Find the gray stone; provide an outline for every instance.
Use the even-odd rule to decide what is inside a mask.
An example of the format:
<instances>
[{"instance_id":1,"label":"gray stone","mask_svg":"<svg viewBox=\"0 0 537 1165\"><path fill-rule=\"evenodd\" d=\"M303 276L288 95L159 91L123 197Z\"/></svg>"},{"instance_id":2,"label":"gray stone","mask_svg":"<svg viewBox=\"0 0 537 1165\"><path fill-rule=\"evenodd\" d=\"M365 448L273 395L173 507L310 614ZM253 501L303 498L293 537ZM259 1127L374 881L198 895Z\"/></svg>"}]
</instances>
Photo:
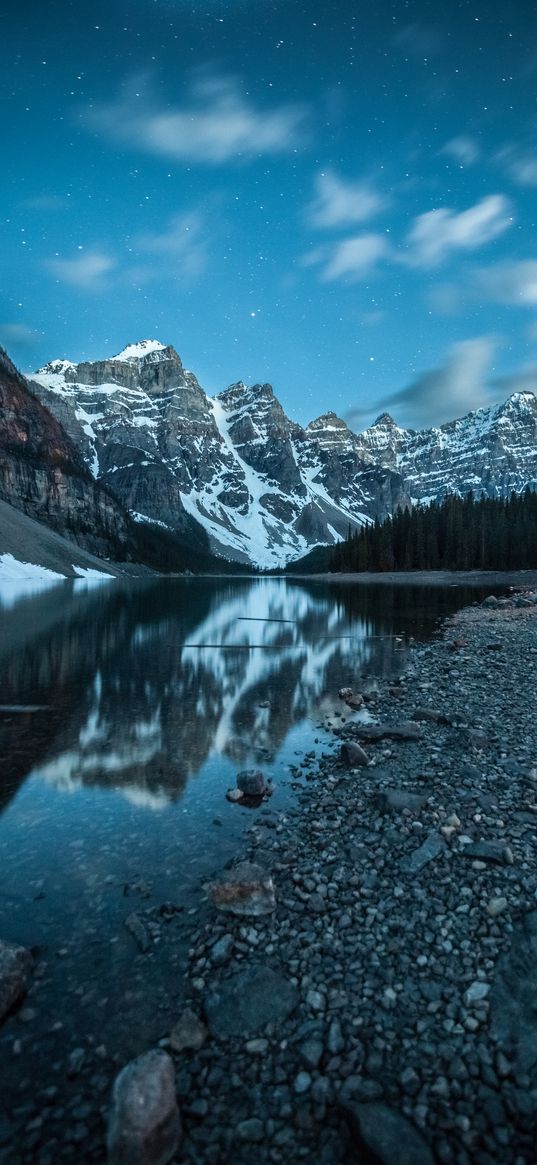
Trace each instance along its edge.
<instances>
[{"instance_id":1,"label":"gray stone","mask_svg":"<svg viewBox=\"0 0 537 1165\"><path fill-rule=\"evenodd\" d=\"M238 773L236 780L237 787L245 796L263 796L267 788L267 784L263 773L259 770L245 770Z\"/></svg>"},{"instance_id":2,"label":"gray stone","mask_svg":"<svg viewBox=\"0 0 537 1165\"><path fill-rule=\"evenodd\" d=\"M342 744L340 754L342 763L351 769L368 765L368 756L362 747L353 741L349 741Z\"/></svg>"},{"instance_id":3,"label":"gray stone","mask_svg":"<svg viewBox=\"0 0 537 1165\"><path fill-rule=\"evenodd\" d=\"M420 707L415 709L412 715L412 719L419 722L427 722L445 725L451 725L451 720L446 714L427 707Z\"/></svg>"},{"instance_id":4,"label":"gray stone","mask_svg":"<svg viewBox=\"0 0 537 1165\"><path fill-rule=\"evenodd\" d=\"M250 1118L240 1122L237 1126L237 1132L240 1139L247 1142L258 1143L262 1141L265 1135L264 1124L262 1120L258 1118Z\"/></svg>"},{"instance_id":5,"label":"gray stone","mask_svg":"<svg viewBox=\"0 0 537 1165\"><path fill-rule=\"evenodd\" d=\"M524 916L514 930L510 948L499 956L490 995L491 1025L493 1033L500 1044L511 1052L518 1071L529 1074L534 1088L537 1083L537 1012L535 1005L537 994L537 911L533 910Z\"/></svg>"},{"instance_id":6,"label":"gray stone","mask_svg":"<svg viewBox=\"0 0 537 1165\"><path fill-rule=\"evenodd\" d=\"M434 1158L426 1142L413 1124L397 1111L381 1103L354 1103L347 1101L343 1106L351 1137L351 1146L357 1161L374 1161L376 1165L434 1165Z\"/></svg>"},{"instance_id":7,"label":"gray stone","mask_svg":"<svg viewBox=\"0 0 537 1165\"><path fill-rule=\"evenodd\" d=\"M279 1024L297 1007L299 996L297 988L282 974L262 965L252 965L223 982L207 996L204 1002L204 1008L210 1031L218 1035L240 1036L259 1032L269 1023Z\"/></svg>"},{"instance_id":8,"label":"gray stone","mask_svg":"<svg viewBox=\"0 0 537 1165\"><path fill-rule=\"evenodd\" d=\"M460 850L461 855L469 859L475 859L486 862L490 862L498 864L512 864L513 858L512 851L504 842L492 840L492 841L483 840L464 845Z\"/></svg>"},{"instance_id":9,"label":"gray stone","mask_svg":"<svg viewBox=\"0 0 537 1165\"><path fill-rule=\"evenodd\" d=\"M232 934L226 934L216 941L211 949L211 958L213 962L218 965L223 964L229 960L234 946L234 940Z\"/></svg>"},{"instance_id":10,"label":"gray stone","mask_svg":"<svg viewBox=\"0 0 537 1165\"><path fill-rule=\"evenodd\" d=\"M175 1025L170 1035L170 1046L176 1052L180 1052L186 1049L198 1050L204 1045L208 1034L207 1029L197 1015L191 1009L186 1008Z\"/></svg>"},{"instance_id":11,"label":"gray stone","mask_svg":"<svg viewBox=\"0 0 537 1165\"><path fill-rule=\"evenodd\" d=\"M407 810L416 813L423 807L427 800L427 794L421 794L415 793L402 789L385 789L375 792L375 801L381 811L385 813L390 812L400 812Z\"/></svg>"},{"instance_id":12,"label":"gray stone","mask_svg":"<svg viewBox=\"0 0 537 1165\"><path fill-rule=\"evenodd\" d=\"M373 741L379 741L384 739L405 740L417 740L421 739L421 732L416 723L409 722L396 725L381 724L377 725L371 724L353 726L353 733L361 739Z\"/></svg>"},{"instance_id":13,"label":"gray stone","mask_svg":"<svg viewBox=\"0 0 537 1165\"><path fill-rule=\"evenodd\" d=\"M146 953L151 947L151 940L148 932L144 924L137 913L133 912L124 919L124 926L134 938L139 949L142 953Z\"/></svg>"},{"instance_id":14,"label":"gray stone","mask_svg":"<svg viewBox=\"0 0 537 1165\"><path fill-rule=\"evenodd\" d=\"M259 865L248 862L242 862L231 870L222 882L211 884L208 888L211 899L220 910L242 916L257 917L274 911L276 904L274 886L271 875Z\"/></svg>"},{"instance_id":15,"label":"gray stone","mask_svg":"<svg viewBox=\"0 0 537 1165\"><path fill-rule=\"evenodd\" d=\"M108 1165L167 1165L177 1151L181 1137L181 1122L176 1098L174 1065L170 1056L162 1050L150 1050L125 1066L115 1080L107 1134Z\"/></svg>"},{"instance_id":16,"label":"gray stone","mask_svg":"<svg viewBox=\"0 0 537 1165\"><path fill-rule=\"evenodd\" d=\"M0 941L0 1021L27 991L33 962L32 954L24 947Z\"/></svg>"},{"instance_id":17,"label":"gray stone","mask_svg":"<svg viewBox=\"0 0 537 1165\"><path fill-rule=\"evenodd\" d=\"M442 837L435 831L431 831L422 845L415 850L401 862L400 868L403 873L414 874L418 872L432 860L441 855L446 849L445 843Z\"/></svg>"},{"instance_id":18,"label":"gray stone","mask_svg":"<svg viewBox=\"0 0 537 1165\"><path fill-rule=\"evenodd\" d=\"M469 1006L475 1003L480 1003L486 998L490 991L490 984L487 983L481 980L475 980L466 991L464 997L465 1004Z\"/></svg>"},{"instance_id":19,"label":"gray stone","mask_svg":"<svg viewBox=\"0 0 537 1165\"><path fill-rule=\"evenodd\" d=\"M320 1040L310 1039L304 1042L300 1047L300 1053L303 1060L307 1067L313 1069L317 1068L323 1053L323 1045Z\"/></svg>"}]
</instances>

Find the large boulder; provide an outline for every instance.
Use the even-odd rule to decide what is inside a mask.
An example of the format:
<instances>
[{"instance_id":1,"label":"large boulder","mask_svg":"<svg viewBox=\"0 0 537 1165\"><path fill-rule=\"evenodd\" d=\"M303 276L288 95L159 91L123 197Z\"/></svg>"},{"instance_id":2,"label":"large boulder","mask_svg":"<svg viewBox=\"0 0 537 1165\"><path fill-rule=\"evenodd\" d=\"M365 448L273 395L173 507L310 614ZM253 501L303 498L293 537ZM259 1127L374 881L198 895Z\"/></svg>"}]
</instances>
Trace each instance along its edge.
<instances>
[{"instance_id":1,"label":"large boulder","mask_svg":"<svg viewBox=\"0 0 537 1165\"><path fill-rule=\"evenodd\" d=\"M177 1151L181 1137L181 1121L176 1099L174 1066L171 1057L164 1051L155 1049L143 1054L125 1066L115 1080L107 1134L108 1165L167 1165Z\"/></svg>"},{"instance_id":2,"label":"large boulder","mask_svg":"<svg viewBox=\"0 0 537 1165\"><path fill-rule=\"evenodd\" d=\"M6 942L0 941L0 1022L25 993L27 989L33 962L32 954L24 947Z\"/></svg>"},{"instance_id":3,"label":"large boulder","mask_svg":"<svg viewBox=\"0 0 537 1165\"><path fill-rule=\"evenodd\" d=\"M351 1149L358 1162L374 1161L376 1165L434 1165L434 1159L430 1149L416 1128L410 1121L397 1111L380 1102L346 1103L343 1107L350 1133Z\"/></svg>"}]
</instances>

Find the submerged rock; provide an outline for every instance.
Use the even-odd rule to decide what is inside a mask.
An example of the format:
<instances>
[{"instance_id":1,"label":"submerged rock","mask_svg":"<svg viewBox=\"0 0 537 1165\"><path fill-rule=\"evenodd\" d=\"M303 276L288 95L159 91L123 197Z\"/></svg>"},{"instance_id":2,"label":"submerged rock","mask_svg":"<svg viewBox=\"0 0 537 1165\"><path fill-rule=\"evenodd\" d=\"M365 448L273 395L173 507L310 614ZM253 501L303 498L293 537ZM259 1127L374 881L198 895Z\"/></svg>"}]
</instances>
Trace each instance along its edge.
<instances>
[{"instance_id":1,"label":"submerged rock","mask_svg":"<svg viewBox=\"0 0 537 1165\"><path fill-rule=\"evenodd\" d=\"M208 890L211 900L219 909L237 915L257 917L272 912L276 906L274 886L271 875L256 863L242 862L231 871L223 882L210 884Z\"/></svg>"},{"instance_id":2,"label":"submerged rock","mask_svg":"<svg viewBox=\"0 0 537 1165\"><path fill-rule=\"evenodd\" d=\"M25 947L0 941L0 1022L10 1010L27 991L33 960L31 953Z\"/></svg>"},{"instance_id":3,"label":"submerged rock","mask_svg":"<svg viewBox=\"0 0 537 1165\"><path fill-rule=\"evenodd\" d=\"M276 1024L284 1020L297 1006L299 995L296 986L282 974L262 965L253 965L226 980L206 997L203 1004L210 1031L219 1035L238 1036L257 1033L269 1023Z\"/></svg>"},{"instance_id":4,"label":"submerged rock","mask_svg":"<svg viewBox=\"0 0 537 1165\"><path fill-rule=\"evenodd\" d=\"M125 1066L115 1080L107 1135L108 1165L166 1165L176 1153L181 1137L181 1121L176 1099L174 1065L170 1056L162 1050L152 1050L143 1054Z\"/></svg>"},{"instance_id":5,"label":"submerged rock","mask_svg":"<svg viewBox=\"0 0 537 1165\"><path fill-rule=\"evenodd\" d=\"M405 1117L395 1110L382 1103L354 1103L346 1102L342 1108L350 1131L351 1149L355 1151L357 1162L374 1161L376 1165L434 1165L434 1158L428 1146L414 1125Z\"/></svg>"}]
</instances>

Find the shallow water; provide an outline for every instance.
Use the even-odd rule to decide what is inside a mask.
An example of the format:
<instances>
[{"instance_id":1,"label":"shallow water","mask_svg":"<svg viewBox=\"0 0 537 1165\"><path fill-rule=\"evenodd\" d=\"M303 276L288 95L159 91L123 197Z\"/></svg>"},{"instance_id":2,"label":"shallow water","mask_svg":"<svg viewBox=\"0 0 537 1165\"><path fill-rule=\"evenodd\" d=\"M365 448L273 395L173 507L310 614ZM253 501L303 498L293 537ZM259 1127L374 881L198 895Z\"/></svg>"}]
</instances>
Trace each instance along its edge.
<instances>
[{"instance_id":1,"label":"shallow water","mask_svg":"<svg viewBox=\"0 0 537 1165\"><path fill-rule=\"evenodd\" d=\"M28 1072L24 1052L31 1050L33 1071L64 1072L63 1057L87 1043L124 1057L162 1035L182 996L184 951L203 900L202 882L240 851L242 836L252 822L292 810L298 775L293 769L307 750L330 751L334 746L325 725L343 710L336 693L362 676L397 676L406 662L409 637L426 638L435 633L440 616L484 595L480 588L456 587L362 586L276 579L195 579L125 583L117 581L93 588L65 582L30 595L0 591L0 740L3 757L0 786L0 938L39 949L40 986L29 1001L36 1014L26 1023L11 1018L2 1029L0 1051L15 1058L14 1081ZM269 805L250 810L226 802L225 794L241 768L261 767L277 788ZM123 922L129 913L157 911L163 902L179 908L156 934L151 956L142 955ZM159 942L168 954L156 959Z\"/></svg>"}]
</instances>

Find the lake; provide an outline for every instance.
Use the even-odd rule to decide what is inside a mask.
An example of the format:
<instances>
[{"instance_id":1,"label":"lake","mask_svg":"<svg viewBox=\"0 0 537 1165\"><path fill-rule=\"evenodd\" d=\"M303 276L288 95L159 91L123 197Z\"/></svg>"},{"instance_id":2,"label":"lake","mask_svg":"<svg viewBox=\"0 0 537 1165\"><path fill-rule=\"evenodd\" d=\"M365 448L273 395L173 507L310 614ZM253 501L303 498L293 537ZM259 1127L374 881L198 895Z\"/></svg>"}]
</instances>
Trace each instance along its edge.
<instances>
[{"instance_id":1,"label":"lake","mask_svg":"<svg viewBox=\"0 0 537 1165\"><path fill-rule=\"evenodd\" d=\"M244 833L256 821L276 829L280 813L296 813L296 791L304 781L303 754L334 751L336 744L328 728L350 714L337 692L363 676L396 677L406 665L410 642L434 636L440 617L488 593L491 587L370 585L321 580L189 578L89 585L71 581L33 590L0 589L0 735L2 751L0 794L0 938L33 948L38 957L36 986L21 1013L4 1025L0 1039L1 1071L8 1103L40 1081L77 1094L86 1056L102 1058L102 1075L92 1067L91 1090L108 1087L109 1059L120 1063L164 1035L178 1010L183 991L185 955L204 905L203 883L240 851ZM252 810L228 802L225 795L241 769L260 766L276 787L270 802ZM142 912L154 940L152 955L142 955L125 918Z\"/></svg>"}]
</instances>

